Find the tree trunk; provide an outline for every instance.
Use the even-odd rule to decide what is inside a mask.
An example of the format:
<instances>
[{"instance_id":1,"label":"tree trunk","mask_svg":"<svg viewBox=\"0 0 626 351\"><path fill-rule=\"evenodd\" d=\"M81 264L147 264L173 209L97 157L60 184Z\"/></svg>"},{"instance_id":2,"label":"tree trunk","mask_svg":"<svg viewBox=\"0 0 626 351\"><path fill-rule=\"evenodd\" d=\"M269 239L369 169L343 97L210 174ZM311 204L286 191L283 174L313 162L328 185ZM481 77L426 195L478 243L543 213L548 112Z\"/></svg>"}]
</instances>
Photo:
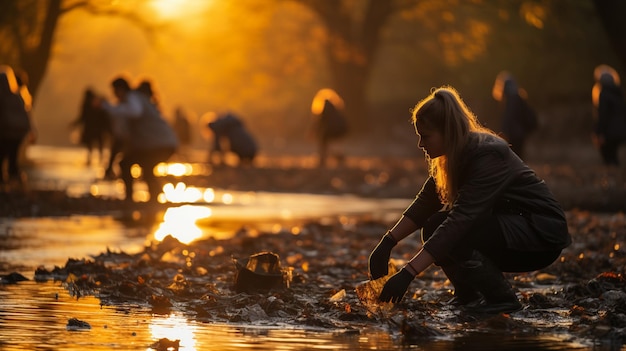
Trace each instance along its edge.
<instances>
[{"instance_id":1,"label":"tree trunk","mask_svg":"<svg viewBox=\"0 0 626 351\"><path fill-rule=\"evenodd\" d=\"M333 87L342 97L345 103L345 114L349 121L352 134L361 134L368 131L370 116L368 115L369 107L366 95L370 76L374 64L373 60L380 42L380 32L389 17L395 10L393 0L371 0L363 10L364 14L362 22L357 22L341 1L311 0L299 0L300 3L308 7L317 14L325 25L328 33L328 42L326 48L326 55L332 78Z\"/></svg>"},{"instance_id":2,"label":"tree trunk","mask_svg":"<svg viewBox=\"0 0 626 351\"><path fill-rule=\"evenodd\" d=\"M626 69L626 1L618 0L593 0L594 4L611 44L622 64Z\"/></svg>"},{"instance_id":3,"label":"tree trunk","mask_svg":"<svg viewBox=\"0 0 626 351\"><path fill-rule=\"evenodd\" d=\"M62 15L61 4L62 0L49 0L45 15L40 41L38 46L30 48L26 48L20 54L20 64L23 69L28 75L29 85L29 89L34 101L35 101L49 63L54 36L55 29L60 16Z\"/></svg>"}]
</instances>

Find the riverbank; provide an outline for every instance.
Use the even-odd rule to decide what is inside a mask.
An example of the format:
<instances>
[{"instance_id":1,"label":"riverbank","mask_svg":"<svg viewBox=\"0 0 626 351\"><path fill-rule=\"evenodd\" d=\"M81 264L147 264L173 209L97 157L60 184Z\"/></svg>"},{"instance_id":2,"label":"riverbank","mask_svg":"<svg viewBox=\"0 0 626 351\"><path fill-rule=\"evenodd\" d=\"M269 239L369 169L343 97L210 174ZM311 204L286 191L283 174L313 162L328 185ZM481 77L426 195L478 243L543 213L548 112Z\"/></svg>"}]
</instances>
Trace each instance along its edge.
<instances>
[{"instance_id":1,"label":"riverbank","mask_svg":"<svg viewBox=\"0 0 626 351\"><path fill-rule=\"evenodd\" d=\"M626 343L626 282L624 278L626 263L626 220L624 216L624 173L618 170L548 165L535 165L536 172L547 182L566 209L573 242L556 262L545 269L525 274L507 274L525 308L512 314L487 317L469 315L448 305L452 287L438 267L429 268L413 282L404 301L390 310L379 310L360 301L355 289L367 276L367 256L392 222L360 216L344 216L340 207L335 209L336 216L292 225L277 223L276 230L266 231L243 224L227 239L208 238L186 245L170 237L154 243L137 253L116 252L105 249L89 258L72 258L62 267L37 269L35 280L61 282L75 297L96 295L104 305L122 306L137 305L149 308L156 314L178 313L202 322L311 328L357 334L369 328L382 328L419 344L434 337L461 338L471 331L504 336L555 335L563 340L608 345L612 351ZM294 159L277 159L251 168L215 167L200 176L164 177L163 181L227 190L295 193L350 194L372 198L407 198L407 204L419 189L426 175L422 160L369 158L354 158L322 170ZM141 212L160 212L173 204L129 204L117 199L92 196L71 197L61 190L31 189L25 192L0 192L0 217L10 218ZM236 286L239 270L232 258L244 264L249 257L260 252L271 252L277 255L288 286L274 286L272 290L240 292ZM419 240L415 235L394 248L394 263L400 266L419 249Z\"/></svg>"}]
</instances>

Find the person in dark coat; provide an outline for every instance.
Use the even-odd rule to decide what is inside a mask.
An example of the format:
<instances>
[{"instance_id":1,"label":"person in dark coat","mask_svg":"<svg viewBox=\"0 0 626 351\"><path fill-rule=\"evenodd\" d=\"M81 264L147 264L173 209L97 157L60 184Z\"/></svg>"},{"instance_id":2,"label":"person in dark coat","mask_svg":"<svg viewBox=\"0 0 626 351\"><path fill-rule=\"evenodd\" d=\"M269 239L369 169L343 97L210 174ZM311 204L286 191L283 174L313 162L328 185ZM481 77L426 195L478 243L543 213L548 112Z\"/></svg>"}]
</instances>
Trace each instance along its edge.
<instances>
[{"instance_id":1,"label":"person in dark coat","mask_svg":"<svg viewBox=\"0 0 626 351\"><path fill-rule=\"evenodd\" d=\"M312 133L317 144L318 150L319 167L325 167L330 154L330 148L331 144L343 138L347 135L349 130L347 120L343 112L344 106L344 102L337 92L329 88L325 88L319 90L314 97L311 106L311 112L313 116ZM344 156L339 153L335 152L335 156L338 161L342 161Z\"/></svg>"},{"instance_id":2,"label":"person in dark coat","mask_svg":"<svg viewBox=\"0 0 626 351\"><path fill-rule=\"evenodd\" d=\"M255 139L245 126L244 122L232 112L227 112L208 123L208 127L213 133L213 144L209 154L209 161L212 161L216 154L219 158L218 164L223 161L223 154L226 152L232 152L237 156L241 164L248 165L252 163L258 152L258 145Z\"/></svg>"},{"instance_id":3,"label":"person in dark coat","mask_svg":"<svg viewBox=\"0 0 626 351\"><path fill-rule=\"evenodd\" d=\"M111 141L112 134L110 118L105 110L98 105L101 98L90 88L86 88L84 92L79 115L69 126L73 128L79 128L79 144L86 147L88 152L87 157L87 164L91 164L94 150L98 150L99 159L103 160L103 150L107 142Z\"/></svg>"},{"instance_id":4,"label":"person in dark coat","mask_svg":"<svg viewBox=\"0 0 626 351\"><path fill-rule=\"evenodd\" d=\"M0 184L3 188L6 186L12 189L14 185L21 187L25 184L25 176L21 169L19 157L20 147L27 137L32 131L32 125L27 107L27 103L23 98L19 90L19 85L15 73L11 67L3 64L0 68Z\"/></svg>"},{"instance_id":5,"label":"person in dark coat","mask_svg":"<svg viewBox=\"0 0 626 351\"><path fill-rule=\"evenodd\" d=\"M538 118L534 110L527 101L526 92L518 86L518 84L514 77L508 72L502 71L498 75L494 84L492 93L495 100L501 103L502 111L501 128L504 139L508 141L512 149L520 158L524 159L525 155L525 149L528 138L538 127Z\"/></svg>"},{"instance_id":6,"label":"person in dark coat","mask_svg":"<svg viewBox=\"0 0 626 351\"><path fill-rule=\"evenodd\" d=\"M592 99L594 107L594 118L595 116L593 135L593 140L599 151L605 166L619 166L619 147L626 142L626 102L622 91L619 85L619 77L615 71L607 70L599 73L597 84L592 92Z\"/></svg>"},{"instance_id":7,"label":"person in dark coat","mask_svg":"<svg viewBox=\"0 0 626 351\"><path fill-rule=\"evenodd\" d=\"M114 122L114 131L123 143L122 158L119 162L121 177L125 185L125 200L132 202L133 198L134 181L131 171L132 165L137 165L141 168L143 181L147 184L151 202L156 202L163 188L154 173L154 167L161 162L166 162L177 150L179 142L173 130L147 95L139 91L131 89L127 79L123 77L118 77L112 81L111 85L118 102L114 105L104 101L101 106L111 115Z\"/></svg>"},{"instance_id":8,"label":"person in dark coat","mask_svg":"<svg viewBox=\"0 0 626 351\"><path fill-rule=\"evenodd\" d=\"M571 241L564 212L544 181L513 152L505 140L481 125L476 117L463 102L453 87L440 87L413 108L413 123L419 138L419 145L424 151L429 168L429 176L415 199L398 221L382 238L369 257L369 270L371 279L377 279L388 275L388 263L392 249L396 244L421 228L422 248L398 273L388 279L378 299L384 302L400 302L413 279L432 264L440 266L455 288L453 304L475 313L506 313L518 310L521 306L512 287L501 272L526 272L541 269L554 262Z\"/></svg>"}]
</instances>

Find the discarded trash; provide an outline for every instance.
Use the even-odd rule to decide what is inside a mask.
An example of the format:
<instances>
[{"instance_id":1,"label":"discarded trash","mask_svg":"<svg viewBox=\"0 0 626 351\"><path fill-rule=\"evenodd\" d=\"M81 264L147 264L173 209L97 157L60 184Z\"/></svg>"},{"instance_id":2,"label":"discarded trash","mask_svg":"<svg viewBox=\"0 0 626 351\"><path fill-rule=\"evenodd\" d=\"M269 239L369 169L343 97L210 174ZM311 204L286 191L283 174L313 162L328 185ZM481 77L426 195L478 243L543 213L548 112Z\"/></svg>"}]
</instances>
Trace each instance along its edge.
<instances>
[{"instance_id":1,"label":"discarded trash","mask_svg":"<svg viewBox=\"0 0 626 351\"><path fill-rule=\"evenodd\" d=\"M0 284L14 284L23 281L27 281L28 279L21 274L16 272L13 272L7 275L0 276Z\"/></svg>"},{"instance_id":2,"label":"discarded trash","mask_svg":"<svg viewBox=\"0 0 626 351\"><path fill-rule=\"evenodd\" d=\"M158 351L178 351L180 346L180 340L171 340L167 338L161 338L150 346L151 349L154 349Z\"/></svg>"},{"instance_id":3,"label":"discarded trash","mask_svg":"<svg viewBox=\"0 0 626 351\"><path fill-rule=\"evenodd\" d=\"M288 277L285 270L281 268L280 260L277 254L269 252L261 252L250 256L245 267L233 258L237 271L235 283L235 290L238 292L253 292L269 290L273 288L283 288L289 285Z\"/></svg>"},{"instance_id":4,"label":"discarded trash","mask_svg":"<svg viewBox=\"0 0 626 351\"><path fill-rule=\"evenodd\" d=\"M344 299L346 295L346 293L345 289L342 289L331 297L329 300L331 302L338 302Z\"/></svg>"},{"instance_id":5,"label":"discarded trash","mask_svg":"<svg viewBox=\"0 0 626 351\"><path fill-rule=\"evenodd\" d=\"M66 329L70 331L87 330L91 329L91 327L89 323L84 321L82 321L76 318L70 318L66 326Z\"/></svg>"},{"instance_id":6,"label":"discarded trash","mask_svg":"<svg viewBox=\"0 0 626 351\"><path fill-rule=\"evenodd\" d=\"M368 311L369 313L376 314L384 314L390 311L393 307L393 303L389 302L386 303L377 301L385 284L389 278L397 272L396 266L390 263L389 266L388 275L375 280L370 280L359 283L355 286L356 293L360 301Z\"/></svg>"}]
</instances>

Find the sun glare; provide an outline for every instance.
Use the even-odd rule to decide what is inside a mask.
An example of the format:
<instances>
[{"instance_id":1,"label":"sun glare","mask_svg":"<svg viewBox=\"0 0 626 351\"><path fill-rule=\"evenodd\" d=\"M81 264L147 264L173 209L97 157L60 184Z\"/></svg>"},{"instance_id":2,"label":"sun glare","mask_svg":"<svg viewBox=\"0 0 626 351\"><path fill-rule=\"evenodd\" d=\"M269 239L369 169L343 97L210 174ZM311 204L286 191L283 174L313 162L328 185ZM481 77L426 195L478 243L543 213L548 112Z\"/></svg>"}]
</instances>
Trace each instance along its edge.
<instances>
[{"instance_id":1,"label":"sun glare","mask_svg":"<svg viewBox=\"0 0 626 351\"><path fill-rule=\"evenodd\" d=\"M152 0L151 6L159 16L165 19L169 19L180 18L194 14L204 9L212 2L208 0Z\"/></svg>"}]
</instances>

